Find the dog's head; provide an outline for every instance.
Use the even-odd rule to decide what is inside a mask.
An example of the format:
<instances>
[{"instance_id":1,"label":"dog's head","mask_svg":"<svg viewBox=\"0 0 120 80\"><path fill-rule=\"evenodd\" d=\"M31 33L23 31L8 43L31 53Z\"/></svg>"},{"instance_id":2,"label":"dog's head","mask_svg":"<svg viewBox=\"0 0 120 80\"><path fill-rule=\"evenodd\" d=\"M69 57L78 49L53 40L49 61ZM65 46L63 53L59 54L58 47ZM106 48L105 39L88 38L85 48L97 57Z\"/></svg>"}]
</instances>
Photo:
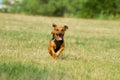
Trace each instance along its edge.
<instances>
[{"instance_id":1,"label":"dog's head","mask_svg":"<svg viewBox=\"0 0 120 80\"><path fill-rule=\"evenodd\" d=\"M63 40L64 34L66 30L67 28L68 30L68 26L64 25L65 26L58 26L55 24L51 25L53 26L53 31L51 32L53 35L54 39L58 41Z\"/></svg>"}]
</instances>

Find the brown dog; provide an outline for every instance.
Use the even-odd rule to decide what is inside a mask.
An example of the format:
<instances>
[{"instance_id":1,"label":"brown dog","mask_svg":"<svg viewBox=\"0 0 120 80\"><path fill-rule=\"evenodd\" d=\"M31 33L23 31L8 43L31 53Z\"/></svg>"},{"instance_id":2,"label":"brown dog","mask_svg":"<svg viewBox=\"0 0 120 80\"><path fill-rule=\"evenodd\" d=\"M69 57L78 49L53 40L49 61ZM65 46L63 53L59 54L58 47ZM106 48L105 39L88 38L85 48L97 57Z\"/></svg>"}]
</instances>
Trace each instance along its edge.
<instances>
[{"instance_id":1,"label":"brown dog","mask_svg":"<svg viewBox=\"0 0 120 80\"><path fill-rule=\"evenodd\" d=\"M64 34L66 30L67 29L69 28L65 25L66 26L58 26L54 24L53 25L53 31L51 32L53 36L53 37L50 41L48 48L49 54L54 58L58 57L64 49L64 45L65 47L64 42Z\"/></svg>"}]
</instances>

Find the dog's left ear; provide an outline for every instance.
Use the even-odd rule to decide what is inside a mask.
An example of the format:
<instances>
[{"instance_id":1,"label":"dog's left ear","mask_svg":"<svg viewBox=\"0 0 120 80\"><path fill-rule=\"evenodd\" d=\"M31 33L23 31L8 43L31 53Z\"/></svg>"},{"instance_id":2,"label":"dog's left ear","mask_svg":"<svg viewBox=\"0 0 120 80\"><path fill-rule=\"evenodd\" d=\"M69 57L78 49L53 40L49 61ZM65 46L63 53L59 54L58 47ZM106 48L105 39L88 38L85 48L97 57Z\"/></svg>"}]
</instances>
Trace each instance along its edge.
<instances>
[{"instance_id":1,"label":"dog's left ear","mask_svg":"<svg viewBox=\"0 0 120 80\"><path fill-rule=\"evenodd\" d=\"M58 26L56 24L52 24L53 28L54 27Z\"/></svg>"},{"instance_id":2,"label":"dog's left ear","mask_svg":"<svg viewBox=\"0 0 120 80\"><path fill-rule=\"evenodd\" d=\"M65 30L68 29L68 26L66 25L64 25Z\"/></svg>"}]
</instances>

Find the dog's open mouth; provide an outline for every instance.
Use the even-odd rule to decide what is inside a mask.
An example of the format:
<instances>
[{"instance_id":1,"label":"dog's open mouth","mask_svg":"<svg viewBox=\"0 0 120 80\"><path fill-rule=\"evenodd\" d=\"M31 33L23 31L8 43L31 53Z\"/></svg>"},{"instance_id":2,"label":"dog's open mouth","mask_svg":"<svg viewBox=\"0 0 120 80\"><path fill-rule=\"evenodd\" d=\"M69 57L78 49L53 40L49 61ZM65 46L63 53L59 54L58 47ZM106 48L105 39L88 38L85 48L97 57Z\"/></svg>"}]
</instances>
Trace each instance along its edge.
<instances>
[{"instance_id":1,"label":"dog's open mouth","mask_svg":"<svg viewBox=\"0 0 120 80\"><path fill-rule=\"evenodd\" d=\"M57 34L57 36L58 40L62 40L62 36L64 35L61 34Z\"/></svg>"}]
</instances>

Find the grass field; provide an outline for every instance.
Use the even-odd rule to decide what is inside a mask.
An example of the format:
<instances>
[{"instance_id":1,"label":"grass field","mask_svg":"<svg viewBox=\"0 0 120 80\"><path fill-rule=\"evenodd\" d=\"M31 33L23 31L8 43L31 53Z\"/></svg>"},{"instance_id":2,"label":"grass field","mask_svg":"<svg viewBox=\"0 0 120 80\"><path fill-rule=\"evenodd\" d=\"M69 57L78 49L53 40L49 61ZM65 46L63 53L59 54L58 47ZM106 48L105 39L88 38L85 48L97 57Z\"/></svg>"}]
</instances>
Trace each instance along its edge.
<instances>
[{"instance_id":1,"label":"grass field","mask_svg":"<svg viewBox=\"0 0 120 80\"><path fill-rule=\"evenodd\" d=\"M104 20L96 20L84 19L62 18L51 17L33 16L20 15L14 14L16 15L10 14L4 14L0 13L0 80L120 80L120 21ZM68 25L69 29L66 31L65 38L65 42L66 46L64 51L63 53L58 59L54 60L48 53L47 47L48 47L49 40L51 39L52 35L50 34L52 29L52 24L54 23L60 25L64 25L64 24Z\"/></svg>"}]
</instances>

